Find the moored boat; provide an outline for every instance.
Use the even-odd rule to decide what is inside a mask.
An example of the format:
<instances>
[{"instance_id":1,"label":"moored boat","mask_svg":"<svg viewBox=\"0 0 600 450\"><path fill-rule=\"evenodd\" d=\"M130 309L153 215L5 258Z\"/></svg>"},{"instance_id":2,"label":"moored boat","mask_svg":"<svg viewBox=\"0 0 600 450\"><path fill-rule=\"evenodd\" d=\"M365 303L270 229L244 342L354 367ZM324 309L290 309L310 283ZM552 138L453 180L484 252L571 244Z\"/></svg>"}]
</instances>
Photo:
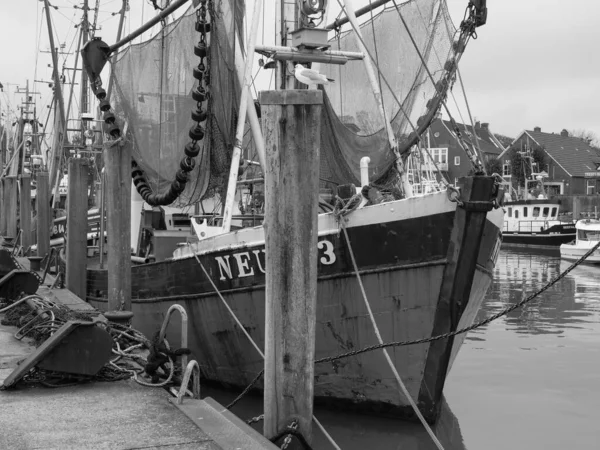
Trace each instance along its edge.
<instances>
[{"instance_id":1,"label":"moored boat","mask_svg":"<svg viewBox=\"0 0 600 450\"><path fill-rule=\"evenodd\" d=\"M389 93L383 125L375 120L381 98L374 94L372 103L361 95L368 77L363 66L349 64L339 87L324 91L320 125L320 177L336 197L328 213L319 214L316 359L359 350L377 343L358 283L359 275L385 341L402 341L443 335L471 324L489 286L501 241L503 210L499 206L499 180L486 175L473 147L464 147L477 175L461 179L459 187L416 196L411 192L404 169L408 154L439 110L456 76L456 65L476 27L485 23L485 9L470 4L468 17L455 34L443 2L422 0L386 7L372 19L380 28L379 52L387 45L386 63L398 60L398 67L411 67L404 79L394 67L387 75L396 77L395 89L406 97L401 101ZM88 71L113 139L122 136L117 119L129 123L127 141L132 143L132 181L141 198L155 209L141 220L144 257L152 254L157 262L131 266L131 300L134 327L151 336L161 325L164 313L173 303L183 305L189 314L188 344L199 363L203 378L239 388L246 387L262 371L264 361L227 312L229 307L260 349L265 347L265 228L248 224L265 211L257 173L251 182L238 176L239 164L232 155L232 148L246 142L242 136L231 137L240 87L234 68L240 65L237 39L245 34L236 12L243 6L240 1L206 2L165 29L152 44L135 45L120 53L113 67L115 94L114 113L98 78L101 68ZM414 411L398 389L396 380L380 353L371 351L315 365L315 401L330 405L401 416L413 416ZM433 422L438 414L444 383L465 335L409 346L398 346L389 351L393 362L424 415ZM157 212L156 226L164 222L159 207L174 204L184 207L195 205L230 214L238 205L240 230L225 220L212 226L192 218L193 236L170 235L147 221ZM88 266L86 300L103 311L109 304L108 270ZM357 55L351 30L331 42L338 46L334 56ZM186 46L195 41L199 31L201 40L193 52L201 58L199 66L187 60ZM262 46L262 54L276 60L283 47ZM111 47L97 40L87 48L91 52ZM160 83L152 76L157 60L162 61ZM169 339L176 343L181 333L175 325L169 331ZM259 144L255 144L258 162L245 160L242 166L260 165ZM277 76L287 84L290 72L282 69ZM401 28L405 30L391 40L382 38ZM250 192L240 189L236 198L236 184L253 187ZM305 59L318 52L297 49ZM172 252L159 244L171 238ZM341 219L347 230L349 243L341 231ZM249 125L256 141L261 132ZM362 162L367 153L371 164L364 168ZM412 24L410 28L399 13L400 9ZM375 27L364 27L365 34L375 32ZM401 36L405 52L397 51ZM343 100L334 96L347 89ZM406 64L410 49L413 64ZM192 109L192 123L185 108ZM245 158L255 157L246 149Z\"/></svg>"},{"instance_id":2,"label":"moored boat","mask_svg":"<svg viewBox=\"0 0 600 450\"><path fill-rule=\"evenodd\" d=\"M503 227L503 244L536 247L557 247L564 243L571 242L575 237L575 224L571 221L565 221L560 218L560 204L558 200L544 199L510 201L503 204L506 211Z\"/></svg>"},{"instance_id":3,"label":"moored boat","mask_svg":"<svg viewBox=\"0 0 600 450\"><path fill-rule=\"evenodd\" d=\"M575 224L576 232L576 238L573 242L562 244L560 247L561 258L568 261L577 261L582 257L600 241L600 220L594 219L582 219ZM583 262L585 264L600 264L600 250L596 250L595 252L586 258Z\"/></svg>"}]
</instances>

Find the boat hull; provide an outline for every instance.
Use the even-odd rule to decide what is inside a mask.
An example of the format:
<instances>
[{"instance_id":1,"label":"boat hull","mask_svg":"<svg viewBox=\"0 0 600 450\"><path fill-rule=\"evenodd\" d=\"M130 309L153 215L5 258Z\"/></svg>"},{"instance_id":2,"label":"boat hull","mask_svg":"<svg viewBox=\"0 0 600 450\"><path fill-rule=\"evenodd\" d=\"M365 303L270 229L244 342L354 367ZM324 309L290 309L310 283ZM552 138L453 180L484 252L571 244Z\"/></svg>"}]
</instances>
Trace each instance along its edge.
<instances>
[{"instance_id":1,"label":"boat hull","mask_svg":"<svg viewBox=\"0 0 600 450\"><path fill-rule=\"evenodd\" d=\"M416 199L403 205L397 202L355 211L349 221L348 232L368 299L385 342L419 339L471 324L489 286L501 239L502 211L496 209L480 222L471 273L466 275L466 293L462 305L440 305L449 285L449 273L460 275L452 256L455 252L456 204L448 201L445 194L436 194L427 199ZM132 308L135 315L133 325L149 336L159 328L168 307L176 303L185 307L189 317L188 343L201 368L202 378L241 388L247 386L263 368L263 360L235 324L194 257L182 255L177 259L132 267ZM343 233L339 233L335 218L320 219L317 300L316 359L360 349L377 343L364 303ZM412 418L413 411L401 393L381 351L373 351L315 366L315 402L331 406ZM232 239L231 244L212 251L199 244L194 250L224 298L260 348L264 348L265 316L264 234L261 242L262 228L257 228L259 239ZM429 420L435 421L445 378L465 336L440 342L390 348L389 353L410 393ZM106 309L107 272L88 269L88 301L100 309ZM181 335L175 322L168 333L171 344L176 345ZM444 308L456 310L457 314L447 314Z\"/></svg>"},{"instance_id":2,"label":"boat hull","mask_svg":"<svg viewBox=\"0 0 600 450\"><path fill-rule=\"evenodd\" d=\"M568 261L577 261L583 257L591 248L591 245L585 247L580 245L570 244L565 244L560 246L561 259ZM596 250L593 254L587 257L582 263L592 265L600 265L600 250ZM593 244L597 244L597 242L592 242Z\"/></svg>"},{"instance_id":3,"label":"boat hull","mask_svg":"<svg viewBox=\"0 0 600 450\"><path fill-rule=\"evenodd\" d=\"M574 224L568 224L564 225L557 225L544 229L537 233L527 232L513 232L503 231L503 245L508 246L520 246L544 248L550 247L555 248L567 243L574 241L576 236Z\"/></svg>"}]
</instances>

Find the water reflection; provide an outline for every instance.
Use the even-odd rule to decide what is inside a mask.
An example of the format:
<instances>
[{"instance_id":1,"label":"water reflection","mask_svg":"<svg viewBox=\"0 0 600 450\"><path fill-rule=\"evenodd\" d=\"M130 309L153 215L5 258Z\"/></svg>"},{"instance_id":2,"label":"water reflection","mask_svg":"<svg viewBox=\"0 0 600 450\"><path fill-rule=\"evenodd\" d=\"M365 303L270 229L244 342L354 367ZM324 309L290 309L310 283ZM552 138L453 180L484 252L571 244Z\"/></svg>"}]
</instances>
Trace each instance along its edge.
<instances>
[{"instance_id":1,"label":"water reflection","mask_svg":"<svg viewBox=\"0 0 600 450\"><path fill-rule=\"evenodd\" d=\"M600 433L597 423L600 398L597 375L600 371L600 267L578 266L552 287L524 307L470 334L460 352L445 386L445 393L460 421L467 449L503 450L509 448L535 450L563 450L567 448L598 448ZM559 251L543 252L527 249L521 250L503 250L499 255L494 281L477 319L481 320L535 292L571 265L560 260Z\"/></svg>"},{"instance_id":2,"label":"water reflection","mask_svg":"<svg viewBox=\"0 0 600 450\"><path fill-rule=\"evenodd\" d=\"M591 321L597 322L598 306L600 299L600 267L586 266L582 265L577 267L552 287L522 308L517 309L501 319L508 329L520 334L564 334L566 329L581 328ZM515 304L540 289L570 266L569 262L561 261L558 251L544 251L527 249L527 251L503 250L499 256L494 275L494 282L482 307L479 312L476 320L481 320L507 307ZM467 337L471 340L481 340L484 332L480 330Z\"/></svg>"},{"instance_id":3,"label":"water reflection","mask_svg":"<svg viewBox=\"0 0 600 450\"><path fill-rule=\"evenodd\" d=\"M382 449L391 450L435 450L436 446L420 424L391 419L358 414L320 409L315 409L315 415L340 448L346 450ZM445 450L466 450L457 418L444 398L442 405L439 420L431 427L442 444ZM249 396L244 398L233 408L233 412L241 418L246 420L262 413L262 398L255 396ZM204 390L202 396L211 396L225 405L235 397L234 393L212 387ZM314 435L312 447L319 450L330 450L332 446L324 435L313 425ZM262 434L262 422L252 426Z\"/></svg>"}]
</instances>

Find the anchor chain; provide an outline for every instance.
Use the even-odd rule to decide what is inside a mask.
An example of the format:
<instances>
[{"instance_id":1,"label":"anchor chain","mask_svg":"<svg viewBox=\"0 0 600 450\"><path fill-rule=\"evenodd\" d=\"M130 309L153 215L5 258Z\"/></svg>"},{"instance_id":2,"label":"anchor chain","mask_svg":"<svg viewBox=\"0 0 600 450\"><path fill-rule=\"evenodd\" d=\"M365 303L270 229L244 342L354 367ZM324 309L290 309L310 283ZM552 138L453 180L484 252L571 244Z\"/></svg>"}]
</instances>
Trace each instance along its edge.
<instances>
[{"instance_id":1,"label":"anchor chain","mask_svg":"<svg viewBox=\"0 0 600 450\"><path fill-rule=\"evenodd\" d=\"M195 158L200 152L199 142L203 140L205 133L205 128L202 124L207 120L209 107L210 61L207 40L207 35L211 31L212 23L207 18L214 17L212 0L200 0L200 6L197 10L195 28L200 34L200 40L194 48L194 54L200 58L198 66L193 69L193 76L198 82L198 86L194 88L191 95L196 102L196 108L191 113L191 117L197 123L189 129L190 142L184 148L185 155L181 160L179 169L170 185L169 190L163 193L155 193L149 185L146 175L133 157L131 163L131 175L136 189L146 203L152 206L168 205L174 202L185 189L189 174L195 167ZM107 132L113 139L118 140L122 138L121 130L116 122L116 118L109 101L106 97L106 92L101 86L100 78L96 82L96 96L100 101L100 110L104 113L103 118L107 128Z\"/></svg>"}]
</instances>

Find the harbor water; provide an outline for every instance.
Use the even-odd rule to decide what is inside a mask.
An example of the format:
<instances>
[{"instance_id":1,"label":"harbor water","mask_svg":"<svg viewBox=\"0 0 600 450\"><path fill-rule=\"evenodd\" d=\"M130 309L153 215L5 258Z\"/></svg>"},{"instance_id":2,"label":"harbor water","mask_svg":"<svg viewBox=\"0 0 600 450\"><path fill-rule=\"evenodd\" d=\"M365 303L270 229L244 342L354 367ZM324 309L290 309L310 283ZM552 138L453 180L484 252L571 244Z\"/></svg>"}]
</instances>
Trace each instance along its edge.
<instances>
[{"instance_id":1,"label":"harbor water","mask_svg":"<svg viewBox=\"0 0 600 450\"><path fill-rule=\"evenodd\" d=\"M600 377L600 267L580 265L555 285L525 306L488 325L469 333L455 362L445 388L446 403L434 430L446 450L503 450L507 449L548 450L598 448L600 440ZM558 250L502 249L499 256L493 283L476 320L481 320L535 292L571 265L560 260ZM428 450L436 448L421 426L392 420L316 409L315 414L343 450L374 449ZM244 420L262 413L262 399L247 396L232 410ZM234 398L235 394L213 389L204 389L203 395L212 395L224 404ZM313 447L320 450L333 448L317 430ZM262 430L261 422L254 427Z\"/></svg>"}]
</instances>

